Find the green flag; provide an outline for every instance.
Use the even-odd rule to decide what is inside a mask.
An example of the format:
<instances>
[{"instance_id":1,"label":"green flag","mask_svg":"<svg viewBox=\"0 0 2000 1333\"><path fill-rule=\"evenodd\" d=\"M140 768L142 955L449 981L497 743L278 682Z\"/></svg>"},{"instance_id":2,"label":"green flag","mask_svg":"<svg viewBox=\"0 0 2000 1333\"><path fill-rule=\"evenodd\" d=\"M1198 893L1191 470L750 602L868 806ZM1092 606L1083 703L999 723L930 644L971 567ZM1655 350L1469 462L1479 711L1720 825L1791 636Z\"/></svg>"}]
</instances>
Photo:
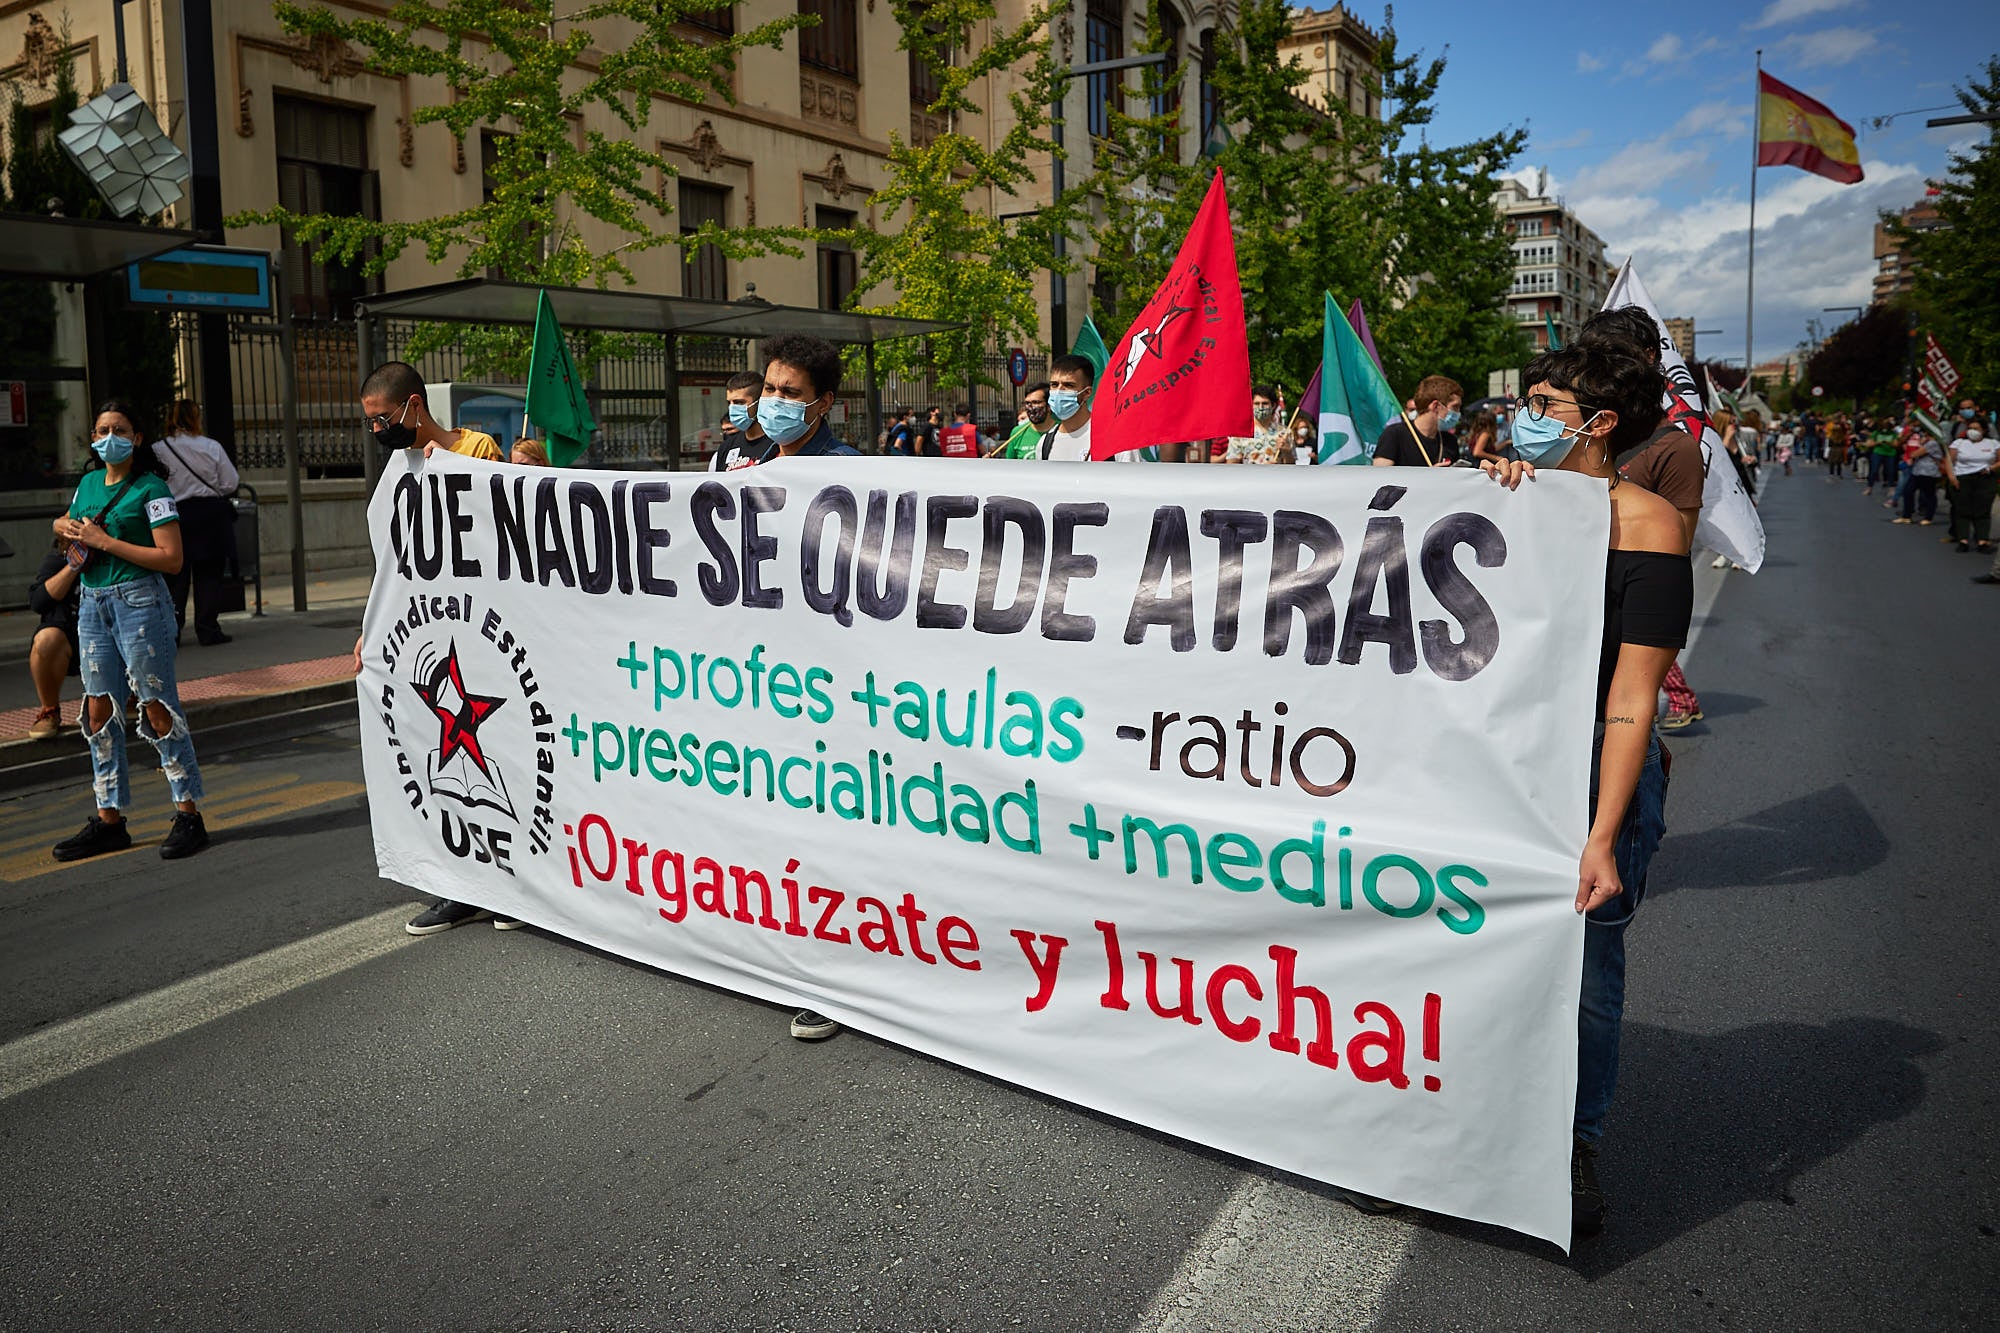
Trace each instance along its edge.
<instances>
[{"instance_id":1,"label":"green flag","mask_svg":"<svg viewBox=\"0 0 2000 1333\"><path fill-rule=\"evenodd\" d=\"M1401 406L1351 324L1341 315L1330 294L1326 294L1323 315L1323 338L1318 421L1320 464L1369 464L1383 429L1401 417Z\"/></svg>"},{"instance_id":2,"label":"green flag","mask_svg":"<svg viewBox=\"0 0 2000 1333\"><path fill-rule=\"evenodd\" d=\"M1094 368L1094 379L1101 381L1110 357L1110 352L1090 317L1086 316L1071 350L1071 354L1083 356L1091 362Z\"/></svg>"},{"instance_id":3,"label":"green flag","mask_svg":"<svg viewBox=\"0 0 2000 1333\"><path fill-rule=\"evenodd\" d=\"M547 455L552 466L568 466L587 449L597 425L589 407L580 375L577 371L545 290L539 294L526 401L526 417L546 433Z\"/></svg>"},{"instance_id":4,"label":"green flag","mask_svg":"<svg viewBox=\"0 0 2000 1333\"><path fill-rule=\"evenodd\" d=\"M1546 350L1560 350L1561 342L1552 315L1545 313L1545 328Z\"/></svg>"}]
</instances>

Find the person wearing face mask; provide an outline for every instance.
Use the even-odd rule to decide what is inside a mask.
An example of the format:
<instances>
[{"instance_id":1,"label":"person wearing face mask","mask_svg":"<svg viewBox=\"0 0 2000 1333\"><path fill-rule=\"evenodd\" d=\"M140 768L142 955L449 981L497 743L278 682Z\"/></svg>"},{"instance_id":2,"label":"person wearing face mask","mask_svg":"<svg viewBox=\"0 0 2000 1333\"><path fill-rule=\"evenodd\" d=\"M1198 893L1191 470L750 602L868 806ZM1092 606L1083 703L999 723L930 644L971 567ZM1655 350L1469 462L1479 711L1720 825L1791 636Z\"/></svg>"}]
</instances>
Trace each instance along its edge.
<instances>
[{"instance_id":1,"label":"person wearing face mask","mask_svg":"<svg viewBox=\"0 0 2000 1333\"><path fill-rule=\"evenodd\" d=\"M1009 459L1028 460L1038 457L1042 437L1052 424L1049 406L1050 384L1045 381L1034 384L1026 390L1023 400L1023 417L999 452L999 456Z\"/></svg>"},{"instance_id":2,"label":"person wearing face mask","mask_svg":"<svg viewBox=\"0 0 2000 1333\"><path fill-rule=\"evenodd\" d=\"M1578 558L1605 562L1606 610L1595 701L1598 720L1593 748L1591 815L1573 907L1586 918L1579 1024L1578 1078L1572 1165L1573 1226L1580 1237L1601 1231L1607 1210L1593 1163L1616 1083L1624 991L1626 928L1644 898L1649 862L1665 830L1666 769L1652 721L1657 692L1688 635L1694 596L1687 527L1670 501L1632 484L1621 485L1615 461L1622 451L1647 440L1661 418L1665 379L1650 358L1613 342L1579 343L1537 355L1522 374L1529 391L1517 405L1512 442L1521 462L1482 465L1512 489L1537 468L1575 472L1607 484L1610 513L1609 550L1578 551Z\"/></svg>"},{"instance_id":3,"label":"person wearing face mask","mask_svg":"<svg viewBox=\"0 0 2000 1333\"><path fill-rule=\"evenodd\" d=\"M726 417L720 428L722 439L710 460L708 471L721 472L760 463L773 449L756 420L756 405L761 394L763 377L756 372L742 371L732 375L726 383Z\"/></svg>"},{"instance_id":4,"label":"person wearing face mask","mask_svg":"<svg viewBox=\"0 0 2000 1333\"><path fill-rule=\"evenodd\" d=\"M1451 433L1459 425L1462 390L1456 382L1442 375L1431 375L1422 380L1412 401L1416 404L1413 414L1388 425L1379 438L1372 460L1376 466L1413 466L1436 467L1451 466L1457 457L1456 442Z\"/></svg>"},{"instance_id":5,"label":"person wearing face mask","mask_svg":"<svg viewBox=\"0 0 2000 1333\"><path fill-rule=\"evenodd\" d=\"M757 410L757 423L776 448L768 461L801 456L859 456L859 451L835 438L829 420L842 373L839 351L822 338L803 334L787 334L764 340L762 347L766 362Z\"/></svg>"},{"instance_id":6,"label":"person wearing face mask","mask_svg":"<svg viewBox=\"0 0 2000 1333\"><path fill-rule=\"evenodd\" d=\"M55 536L69 542L69 563L82 571L77 637L85 703L83 731L91 753L96 811L79 833L55 845L54 858L66 862L130 848L132 839L122 812L130 803L122 701L134 689L141 704L137 730L155 749L177 812L159 851L166 860L192 855L208 845L209 836L196 804L202 795L202 778L175 682L177 624L164 576L180 570L184 556L178 513L163 467L145 438L139 415L128 403L112 399L99 407L91 443L93 457L66 515L54 521Z\"/></svg>"},{"instance_id":7,"label":"person wearing face mask","mask_svg":"<svg viewBox=\"0 0 2000 1333\"><path fill-rule=\"evenodd\" d=\"M1270 386L1259 384L1252 387L1252 409L1255 432L1251 437L1231 437L1224 460L1228 464L1270 464L1295 462L1290 437L1276 418L1276 395Z\"/></svg>"},{"instance_id":8,"label":"person wearing face mask","mask_svg":"<svg viewBox=\"0 0 2000 1333\"><path fill-rule=\"evenodd\" d=\"M1090 461L1091 409L1096 373L1092 362L1080 355L1066 354L1054 358L1051 364L1049 406L1054 425L1043 434L1038 456L1047 461Z\"/></svg>"},{"instance_id":9,"label":"person wearing face mask","mask_svg":"<svg viewBox=\"0 0 2000 1333\"><path fill-rule=\"evenodd\" d=\"M1994 549L1989 537L1990 516L1996 492L2000 487L2000 451L1987 433L1983 423L1975 416L1947 451L1946 479L1951 496L1951 534L1961 554L1974 548L1984 554Z\"/></svg>"},{"instance_id":10,"label":"person wearing face mask","mask_svg":"<svg viewBox=\"0 0 2000 1333\"><path fill-rule=\"evenodd\" d=\"M493 436L468 427L447 430L433 419L428 410L425 384L419 371L406 363L391 360L376 367L363 382L359 395L365 426L377 446L389 451L420 447L427 456L437 448L488 461L501 462L505 456Z\"/></svg>"}]
</instances>

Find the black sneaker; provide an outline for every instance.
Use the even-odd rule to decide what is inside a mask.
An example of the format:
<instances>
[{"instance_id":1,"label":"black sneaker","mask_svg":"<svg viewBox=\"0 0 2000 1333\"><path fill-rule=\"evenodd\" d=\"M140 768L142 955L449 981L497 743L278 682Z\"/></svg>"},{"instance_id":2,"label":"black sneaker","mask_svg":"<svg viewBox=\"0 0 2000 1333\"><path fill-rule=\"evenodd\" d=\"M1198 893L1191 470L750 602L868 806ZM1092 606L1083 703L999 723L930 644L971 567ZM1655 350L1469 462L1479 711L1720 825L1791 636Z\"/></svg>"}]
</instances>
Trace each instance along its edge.
<instances>
[{"instance_id":1,"label":"black sneaker","mask_svg":"<svg viewBox=\"0 0 2000 1333\"><path fill-rule=\"evenodd\" d=\"M1387 1214L1395 1211L1401 1206L1392 1201L1339 1186L1329 1186L1333 1196L1361 1213L1373 1216Z\"/></svg>"},{"instance_id":2,"label":"black sneaker","mask_svg":"<svg viewBox=\"0 0 2000 1333\"><path fill-rule=\"evenodd\" d=\"M836 1035L841 1029L841 1024L815 1011L801 1010L796 1013L790 1025L790 1034L793 1038L805 1041L821 1041Z\"/></svg>"},{"instance_id":3,"label":"black sneaker","mask_svg":"<svg viewBox=\"0 0 2000 1333\"><path fill-rule=\"evenodd\" d=\"M184 812L175 813L169 833L160 845L159 854L164 859L178 859L193 855L207 847L210 842L202 815L198 812Z\"/></svg>"},{"instance_id":4,"label":"black sneaker","mask_svg":"<svg viewBox=\"0 0 2000 1333\"><path fill-rule=\"evenodd\" d=\"M405 925L407 933L417 936L423 936L448 930L459 925L490 918L494 913L468 904L441 899Z\"/></svg>"},{"instance_id":5,"label":"black sneaker","mask_svg":"<svg viewBox=\"0 0 2000 1333\"><path fill-rule=\"evenodd\" d=\"M1576 1137L1573 1141L1572 1168L1572 1201L1573 1235L1580 1237L1594 1237L1602 1231L1607 1213L1606 1201L1595 1174L1596 1146Z\"/></svg>"},{"instance_id":6,"label":"black sneaker","mask_svg":"<svg viewBox=\"0 0 2000 1333\"><path fill-rule=\"evenodd\" d=\"M123 819L109 823L92 814L84 827L75 835L56 844L52 850L54 858L60 862L69 862L107 853L129 849L132 844L128 827Z\"/></svg>"}]
</instances>

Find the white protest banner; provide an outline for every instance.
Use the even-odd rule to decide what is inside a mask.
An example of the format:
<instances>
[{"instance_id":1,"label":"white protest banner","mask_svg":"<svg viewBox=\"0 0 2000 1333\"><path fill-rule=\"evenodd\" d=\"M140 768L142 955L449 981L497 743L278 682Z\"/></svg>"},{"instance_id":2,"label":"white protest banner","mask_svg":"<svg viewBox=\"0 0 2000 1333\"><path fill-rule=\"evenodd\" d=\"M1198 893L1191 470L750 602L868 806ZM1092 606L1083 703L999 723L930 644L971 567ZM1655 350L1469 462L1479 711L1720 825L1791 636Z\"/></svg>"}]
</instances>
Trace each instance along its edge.
<instances>
[{"instance_id":1,"label":"white protest banner","mask_svg":"<svg viewBox=\"0 0 2000 1333\"><path fill-rule=\"evenodd\" d=\"M1662 370L1669 381L1665 402L1670 420L1696 438L1702 448L1705 474L1702 508L1694 537L1694 546L1710 548L1752 574L1761 569L1767 541L1760 517L1733 466L1723 456L1723 445L1702 404L1702 394L1665 328L1656 305L1628 259L1619 271L1602 309L1609 310L1631 305L1643 308L1653 318L1658 334Z\"/></svg>"},{"instance_id":2,"label":"white protest banner","mask_svg":"<svg viewBox=\"0 0 2000 1333\"><path fill-rule=\"evenodd\" d=\"M1601 483L1553 472L1510 494L1478 472L1246 469L1204 473L1192 504L1184 469L801 458L725 475L546 471L412 452L391 461L369 511L380 568L365 618L359 698L375 844L383 875L687 977L826 1014L865 1032L1081 1104L1300 1174L1566 1243L1582 924L1571 908L1584 835L1609 512Z\"/></svg>"}]
</instances>

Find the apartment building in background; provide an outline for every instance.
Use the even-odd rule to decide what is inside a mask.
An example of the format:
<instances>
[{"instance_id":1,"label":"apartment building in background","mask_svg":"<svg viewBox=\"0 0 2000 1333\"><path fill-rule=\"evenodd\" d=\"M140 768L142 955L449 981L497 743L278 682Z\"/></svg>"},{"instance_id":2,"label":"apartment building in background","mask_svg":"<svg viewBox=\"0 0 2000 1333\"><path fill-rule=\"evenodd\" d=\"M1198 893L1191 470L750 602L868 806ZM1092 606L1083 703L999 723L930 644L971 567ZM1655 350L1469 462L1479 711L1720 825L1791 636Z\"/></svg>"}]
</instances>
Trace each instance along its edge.
<instances>
[{"instance_id":1,"label":"apartment building in background","mask_svg":"<svg viewBox=\"0 0 2000 1333\"><path fill-rule=\"evenodd\" d=\"M1898 241L1884 222L1878 221L1874 227L1873 252L1879 268L1872 284L1872 302L1886 302L1909 293L1913 288L1914 272ZM1899 219L1905 227L1918 232L1934 230L1942 224L1934 204L1927 198L1900 212Z\"/></svg>"},{"instance_id":2,"label":"apartment building in background","mask_svg":"<svg viewBox=\"0 0 2000 1333\"><path fill-rule=\"evenodd\" d=\"M1572 340L1584 320L1601 308L1614 276L1602 242L1549 188L1546 169L1536 171L1532 184L1516 177L1503 177L1492 198L1512 237L1514 276L1506 301L1508 311L1538 351L1547 348L1547 329L1551 320L1561 343Z\"/></svg>"}]
</instances>

